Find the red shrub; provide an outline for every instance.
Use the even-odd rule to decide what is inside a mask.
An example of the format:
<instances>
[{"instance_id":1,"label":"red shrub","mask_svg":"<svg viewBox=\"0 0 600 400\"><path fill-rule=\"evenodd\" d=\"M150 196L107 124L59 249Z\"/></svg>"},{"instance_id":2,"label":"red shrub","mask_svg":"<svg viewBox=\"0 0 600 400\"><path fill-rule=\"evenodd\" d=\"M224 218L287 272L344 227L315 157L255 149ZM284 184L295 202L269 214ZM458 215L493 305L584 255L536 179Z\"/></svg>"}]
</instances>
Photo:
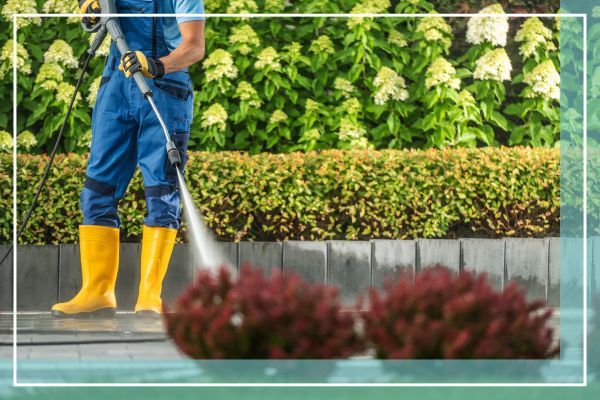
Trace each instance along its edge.
<instances>
[{"instance_id":1,"label":"red shrub","mask_svg":"<svg viewBox=\"0 0 600 400\"><path fill-rule=\"evenodd\" d=\"M275 273L269 278L265 278L261 271L245 266L242 270L238 281L233 281L228 271L222 268L216 277L203 270L199 272L194 284L187 289L177 301L173 313L165 312L168 332L180 349L190 357L197 359L328 359L347 357L361 350L361 342L355 333L353 316L349 313L342 313L335 289L323 286L306 283L296 276L286 274L285 278L279 273Z\"/></svg>"},{"instance_id":2,"label":"red shrub","mask_svg":"<svg viewBox=\"0 0 600 400\"><path fill-rule=\"evenodd\" d=\"M543 302L527 302L524 295L515 285L511 285L501 293L494 290L483 275L464 273L458 276L443 268L437 267L425 271L417 275L414 283L408 279L402 279L394 283L389 282L381 295L374 291L369 298L371 311L364 314L366 340L374 346L378 358L393 359L537 359L552 357L559 351L553 344L553 331L547 325L552 311L545 311Z\"/></svg>"}]
</instances>

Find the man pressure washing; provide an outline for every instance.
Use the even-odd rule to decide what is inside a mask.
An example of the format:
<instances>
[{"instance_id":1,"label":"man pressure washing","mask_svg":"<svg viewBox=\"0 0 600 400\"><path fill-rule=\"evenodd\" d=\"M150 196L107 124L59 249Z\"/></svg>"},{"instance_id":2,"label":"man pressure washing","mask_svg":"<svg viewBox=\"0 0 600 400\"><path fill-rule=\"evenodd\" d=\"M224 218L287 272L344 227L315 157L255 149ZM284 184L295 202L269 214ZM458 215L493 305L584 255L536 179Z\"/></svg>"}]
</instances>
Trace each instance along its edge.
<instances>
[{"instance_id":1,"label":"man pressure washing","mask_svg":"<svg viewBox=\"0 0 600 400\"><path fill-rule=\"evenodd\" d=\"M82 288L76 296L67 302L55 304L52 308L53 316L114 316L117 304L114 292L119 262L119 233L120 221L117 208L138 165L143 175L147 212L143 225L140 281L138 298L135 308L136 315L158 315L162 312L161 290L175 241L181 212L176 167L170 163L165 150L165 139L158 117L137 87L131 76L140 70L147 79L157 108L160 112L184 163L193 111L193 92L187 68L204 57L204 22L202 17L194 16L176 17L153 17L119 18L122 31L132 50L122 56L113 41L104 69L92 117L92 139L85 183L80 198L83 221L79 228L82 278ZM202 0L114 0L119 14L202 14L204 9ZM80 0L81 14L100 14L99 0ZM96 17L83 17L82 22L87 28L97 23Z\"/></svg>"}]
</instances>

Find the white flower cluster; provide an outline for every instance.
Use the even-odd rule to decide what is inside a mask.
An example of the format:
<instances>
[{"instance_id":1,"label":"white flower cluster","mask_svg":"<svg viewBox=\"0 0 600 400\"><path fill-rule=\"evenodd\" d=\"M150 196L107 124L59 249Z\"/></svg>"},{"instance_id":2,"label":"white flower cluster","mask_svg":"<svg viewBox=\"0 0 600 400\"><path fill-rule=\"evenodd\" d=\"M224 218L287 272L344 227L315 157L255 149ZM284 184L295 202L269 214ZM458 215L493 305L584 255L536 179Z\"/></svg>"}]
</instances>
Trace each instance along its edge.
<instances>
[{"instance_id":1,"label":"white flower cluster","mask_svg":"<svg viewBox=\"0 0 600 400\"><path fill-rule=\"evenodd\" d=\"M315 54L333 54L335 51L331 39L326 35L320 35L317 39L313 40L308 50Z\"/></svg>"},{"instance_id":2,"label":"white flower cluster","mask_svg":"<svg viewBox=\"0 0 600 400\"><path fill-rule=\"evenodd\" d=\"M38 85L44 89L49 91L53 91L57 89L59 83L63 81L63 77L64 71L58 64L50 63L44 63L40 68L35 80L35 84Z\"/></svg>"},{"instance_id":3,"label":"white flower cluster","mask_svg":"<svg viewBox=\"0 0 600 400\"><path fill-rule=\"evenodd\" d=\"M377 105L384 105L388 100L405 101L409 96L408 92L406 89L406 81L393 70L387 67L382 67L379 71L373 82L376 89L374 96L374 100Z\"/></svg>"},{"instance_id":4,"label":"white flower cluster","mask_svg":"<svg viewBox=\"0 0 600 400\"><path fill-rule=\"evenodd\" d=\"M255 107L260 107L262 103L255 88L247 81L241 81L236 88L235 97L239 98L242 101L246 101L250 106Z\"/></svg>"},{"instance_id":5,"label":"white flower cluster","mask_svg":"<svg viewBox=\"0 0 600 400\"><path fill-rule=\"evenodd\" d=\"M388 42L391 44L400 48L407 47L408 43L404 34L396 30L391 30L388 36Z\"/></svg>"},{"instance_id":6,"label":"white flower cluster","mask_svg":"<svg viewBox=\"0 0 600 400\"><path fill-rule=\"evenodd\" d=\"M457 104L464 107L474 106L475 104L475 100L472 94L472 93L467 90L462 90L458 95L458 99Z\"/></svg>"},{"instance_id":7,"label":"white flower cluster","mask_svg":"<svg viewBox=\"0 0 600 400\"><path fill-rule=\"evenodd\" d=\"M8 132L3 130L0 130L0 151L5 152L11 152L13 147L13 139L12 135Z\"/></svg>"},{"instance_id":8,"label":"white flower cluster","mask_svg":"<svg viewBox=\"0 0 600 400\"><path fill-rule=\"evenodd\" d=\"M314 128L303 132L300 139L300 142L314 141L318 140L321 136L321 135L318 129Z\"/></svg>"},{"instance_id":9,"label":"white flower cluster","mask_svg":"<svg viewBox=\"0 0 600 400\"><path fill-rule=\"evenodd\" d=\"M271 70L277 71L281 69L281 65L279 61L279 55L277 51L272 47L267 47L260 52L257 57L257 60L254 65L256 69L261 70L268 68Z\"/></svg>"},{"instance_id":10,"label":"white flower cluster","mask_svg":"<svg viewBox=\"0 0 600 400\"><path fill-rule=\"evenodd\" d=\"M447 49L451 47L452 43L452 27L446 22L444 18L434 16L428 17L420 18L416 31L422 33L427 41L440 43Z\"/></svg>"},{"instance_id":11,"label":"white flower cluster","mask_svg":"<svg viewBox=\"0 0 600 400\"><path fill-rule=\"evenodd\" d=\"M71 99L75 90L74 86L66 82L60 82L56 89L56 94L55 98L57 101L66 105L70 104ZM81 95L82 94L78 93L75 99L74 104L75 106L81 99Z\"/></svg>"},{"instance_id":12,"label":"white flower cluster","mask_svg":"<svg viewBox=\"0 0 600 400\"><path fill-rule=\"evenodd\" d=\"M256 47L260 46L260 40L257 34L251 26L246 24L239 27L233 27L232 32L228 39L230 44L235 45L239 45L237 50L240 54L245 55L249 54L252 50L252 47Z\"/></svg>"},{"instance_id":13,"label":"white flower cluster","mask_svg":"<svg viewBox=\"0 0 600 400\"><path fill-rule=\"evenodd\" d=\"M89 88L87 99L89 106L93 108L95 104L97 96L97 94L100 84L102 77L103 76L98 76L92 83Z\"/></svg>"},{"instance_id":14,"label":"white flower cluster","mask_svg":"<svg viewBox=\"0 0 600 400\"><path fill-rule=\"evenodd\" d=\"M541 97L547 100L560 100L560 75L554 64L551 60L546 60L537 66L530 72L525 74L523 82L528 85L528 90L525 92L527 97L532 98L537 97Z\"/></svg>"},{"instance_id":15,"label":"white flower cluster","mask_svg":"<svg viewBox=\"0 0 600 400\"><path fill-rule=\"evenodd\" d=\"M79 7L77 2L72 0L45 0L43 8L44 13L53 14L66 14L73 13L75 14L79 13ZM80 19L76 16L74 17L68 17L67 20L68 23L79 23Z\"/></svg>"},{"instance_id":16,"label":"white flower cluster","mask_svg":"<svg viewBox=\"0 0 600 400\"><path fill-rule=\"evenodd\" d=\"M212 52L204 62L203 67L206 72L206 82L219 81L223 78L233 79L237 77L238 73L238 68L234 65L232 55L224 49L217 49Z\"/></svg>"},{"instance_id":17,"label":"white flower cluster","mask_svg":"<svg viewBox=\"0 0 600 400\"><path fill-rule=\"evenodd\" d=\"M2 8L1 14L6 21L12 23L14 14L34 14L38 12L36 2L35 0L7 0L6 4ZM41 18L39 17L25 18L21 17L17 19L17 27L22 28L31 25L41 25Z\"/></svg>"},{"instance_id":18,"label":"white flower cluster","mask_svg":"<svg viewBox=\"0 0 600 400\"><path fill-rule=\"evenodd\" d=\"M360 113L362 109L362 105L358 99L354 97L352 97L342 102L341 107L348 115L352 116L356 116Z\"/></svg>"},{"instance_id":19,"label":"white flower cluster","mask_svg":"<svg viewBox=\"0 0 600 400\"><path fill-rule=\"evenodd\" d=\"M371 147L371 146L366 137L366 131L364 127L359 124L359 123L347 118L341 120L338 136L339 140L348 144L351 148L366 149Z\"/></svg>"},{"instance_id":20,"label":"white flower cluster","mask_svg":"<svg viewBox=\"0 0 600 400\"><path fill-rule=\"evenodd\" d=\"M269 122L269 124L275 125L279 124L279 123L287 120L288 118L287 114L281 110L275 110L270 117Z\"/></svg>"},{"instance_id":21,"label":"white flower cluster","mask_svg":"<svg viewBox=\"0 0 600 400\"><path fill-rule=\"evenodd\" d=\"M222 131L226 130L226 123L228 118L228 114L224 107L221 104L215 103L205 110L201 118L201 126L204 128L208 128L216 126L217 130Z\"/></svg>"},{"instance_id":22,"label":"white flower cluster","mask_svg":"<svg viewBox=\"0 0 600 400\"><path fill-rule=\"evenodd\" d=\"M107 35L102 43L96 52L96 55L99 56L103 57L108 56L110 49L111 41L110 36ZM89 43L91 44L94 39L96 35L96 34L89 36Z\"/></svg>"},{"instance_id":23,"label":"white flower cluster","mask_svg":"<svg viewBox=\"0 0 600 400\"><path fill-rule=\"evenodd\" d=\"M334 81L334 86L335 90L341 92L343 96L347 98L351 96L355 89L352 83L349 81L343 78L337 77Z\"/></svg>"},{"instance_id":24,"label":"white flower cluster","mask_svg":"<svg viewBox=\"0 0 600 400\"><path fill-rule=\"evenodd\" d=\"M350 12L352 14L378 14L383 13L391 7L391 2L388 0L362 0L353 7ZM352 17L348 19L347 24L349 28L354 28L360 26L369 31L370 27L371 18L357 17Z\"/></svg>"},{"instance_id":25,"label":"white flower cluster","mask_svg":"<svg viewBox=\"0 0 600 400\"><path fill-rule=\"evenodd\" d=\"M511 79L512 65L509 56L504 48L501 48L489 51L477 60L473 78L479 80L508 81Z\"/></svg>"},{"instance_id":26,"label":"white flower cluster","mask_svg":"<svg viewBox=\"0 0 600 400\"><path fill-rule=\"evenodd\" d=\"M286 4L285 0L265 0L264 3L264 10L269 13L280 13L284 9Z\"/></svg>"},{"instance_id":27,"label":"white flower cluster","mask_svg":"<svg viewBox=\"0 0 600 400\"><path fill-rule=\"evenodd\" d=\"M52 44L44 54L44 59L45 63L55 63L60 65L66 68L77 68L79 64L73 53L73 50L69 44L63 40L57 38Z\"/></svg>"},{"instance_id":28,"label":"white flower cluster","mask_svg":"<svg viewBox=\"0 0 600 400\"><path fill-rule=\"evenodd\" d=\"M534 18L529 18L522 24L515 37L515 41L521 44L519 48L520 54L526 59L533 56L538 48L542 48L551 51L556 50L556 46L553 41L552 32L549 28L548 29L538 17L532 17Z\"/></svg>"},{"instance_id":29,"label":"white flower cluster","mask_svg":"<svg viewBox=\"0 0 600 400\"><path fill-rule=\"evenodd\" d=\"M244 14L253 13L257 11L258 7L254 0L232 0L229 4L226 13L229 14Z\"/></svg>"},{"instance_id":30,"label":"white flower cluster","mask_svg":"<svg viewBox=\"0 0 600 400\"><path fill-rule=\"evenodd\" d=\"M14 44L13 40L8 40L4 45L0 53L0 80L3 80L9 72L12 76L13 60L13 48ZM31 74L31 66L28 53L24 46L17 42L16 67L20 73L28 75Z\"/></svg>"},{"instance_id":31,"label":"white flower cluster","mask_svg":"<svg viewBox=\"0 0 600 400\"><path fill-rule=\"evenodd\" d=\"M467 42L473 44L479 45L487 42L495 46L506 46L509 27L508 18L500 4L495 4L484 8L480 12L480 14L498 14L498 16L475 16L470 19L467 25Z\"/></svg>"},{"instance_id":32,"label":"white flower cluster","mask_svg":"<svg viewBox=\"0 0 600 400\"><path fill-rule=\"evenodd\" d=\"M311 99L307 99L305 103L305 108L306 112L310 114L314 113L318 113L321 109L322 106L317 102Z\"/></svg>"},{"instance_id":33,"label":"white flower cluster","mask_svg":"<svg viewBox=\"0 0 600 400\"><path fill-rule=\"evenodd\" d=\"M292 60L300 56L302 52L302 45L298 42L293 42L288 45L284 46L284 50L285 49L287 54Z\"/></svg>"},{"instance_id":34,"label":"white flower cluster","mask_svg":"<svg viewBox=\"0 0 600 400\"><path fill-rule=\"evenodd\" d=\"M35 136L31 131L27 130L24 131L17 135L17 147L24 150L28 151L34 147L38 144L38 142Z\"/></svg>"},{"instance_id":35,"label":"white flower cluster","mask_svg":"<svg viewBox=\"0 0 600 400\"><path fill-rule=\"evenodd\" d=\"M430 89L434 87L444 87L459 90L461 83L460 79L456 77L456 71L452 64L443 57L440 57L434 61L426 71L426 82L425 80L426 87Z\"/></svg>"}]
</instances>

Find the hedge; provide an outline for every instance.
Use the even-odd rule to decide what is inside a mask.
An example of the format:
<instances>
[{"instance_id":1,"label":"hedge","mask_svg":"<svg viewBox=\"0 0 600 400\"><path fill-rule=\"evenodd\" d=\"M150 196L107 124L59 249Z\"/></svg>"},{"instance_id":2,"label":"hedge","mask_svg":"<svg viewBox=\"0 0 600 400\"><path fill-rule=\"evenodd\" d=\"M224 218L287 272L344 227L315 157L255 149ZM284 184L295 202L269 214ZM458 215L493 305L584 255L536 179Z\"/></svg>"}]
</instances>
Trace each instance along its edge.
<instances>
[{"instance_id":1,"label":"hedge","mask_svg":"<svg viewBox=\"0 0 600 400\"><path fill-rule=\"evenodd\" d=\"M297 240L403 238L501 237L507 236L534 237L557 235L559 230L560 178L559 150L535 148L486 148L478 149L352 151L330 150L321 152L251 155L235 152L191 152L186 174L189 187L203 215L220 240ZM68 243L77 242L77 225L81 220L78 199L84 181L86 156L59 155L38 207L22 239L23 244ZM145 208L141 176L137 172L120 207L123 241L139 240ZM18 192L20 216L29 205L48 156L20 155L18 159ZM12 227L10 216L12 194L9 168L1 168L0 176L2 218L0 240L7 243ZM9 165L11 157L2 155L2 165Z\"/></svg>"}]
</instances>

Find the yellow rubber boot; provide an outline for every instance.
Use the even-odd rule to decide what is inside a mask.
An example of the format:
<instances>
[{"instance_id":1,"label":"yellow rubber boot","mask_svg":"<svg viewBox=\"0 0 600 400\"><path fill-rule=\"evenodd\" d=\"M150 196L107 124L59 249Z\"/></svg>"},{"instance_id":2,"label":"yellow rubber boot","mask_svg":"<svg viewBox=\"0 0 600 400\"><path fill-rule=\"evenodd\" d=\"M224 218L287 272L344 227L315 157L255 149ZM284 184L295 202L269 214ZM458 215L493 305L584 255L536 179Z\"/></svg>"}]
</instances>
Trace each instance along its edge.
<instances>
[{"instance_id":1,"label":"yellow rubber boot","mask_svg":"<svg viewBox=\"0 0 600 400\"><path fill-rule=\"evenodd\" d=\"M162 284L164 278L166 274L177 234L177 230L163 227L153 227L143 226L140 282L138 298L135 308L136 315L141 316L159 316L162 312L162 302L161 298Z\"/></svg>"},{"instance_id":2,"label":"yellow rubber boot","mask_svg":"<svg viewBox=\"0 0 600 400\"><path fill-rule=\"evenodd\" d=\"M91 225L81 225L79 229L80 241L80 251L82 278L82 287L76 296L67 302L55 304L52 308L52 315L59 317L107 317L114 316L117 306L114 292L118 269L119 257L119 228Z\"/></svg>"}]
</instances>

